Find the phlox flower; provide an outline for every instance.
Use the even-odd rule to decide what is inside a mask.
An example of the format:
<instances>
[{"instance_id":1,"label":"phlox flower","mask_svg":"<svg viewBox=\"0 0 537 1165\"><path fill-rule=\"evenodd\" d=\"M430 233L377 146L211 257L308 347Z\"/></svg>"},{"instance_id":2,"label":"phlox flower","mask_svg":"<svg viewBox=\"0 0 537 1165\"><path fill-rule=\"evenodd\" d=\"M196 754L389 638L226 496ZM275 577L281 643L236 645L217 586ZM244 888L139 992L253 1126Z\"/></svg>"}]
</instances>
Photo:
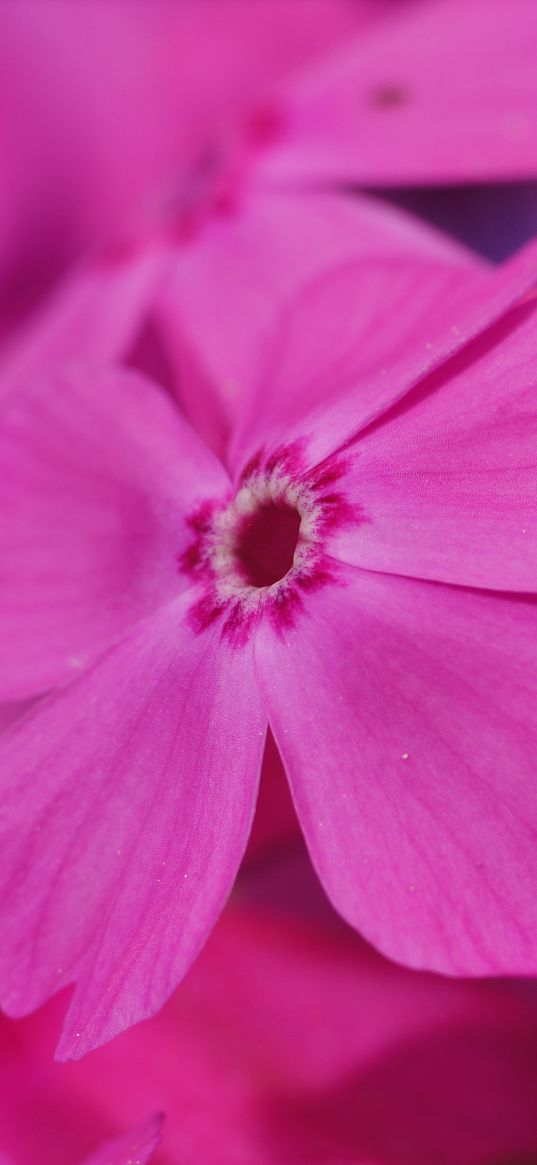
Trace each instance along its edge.
<instances>
[{"instance_id":1,"label":"phlox flower","mask_svg":"<svg viewBox=\"0 0 537 1165\"><path fill-rule=\"evenodd\" d=\"M453 282L487 269L479 259L436 232L428 230L409 217L366 199L351 199L335 192L321 196L292 189L280 192L263 189L249 173L259 149L265 149L272 135L254 136L243 148L240 175L231 203L211 201L212 172L178 216L179 229L171 231L167 223L132 246L118 245L81 266L43 306L38 315L0 355L0 393L27 382L28 378L73 362L115 362L144 371L165 386L209 446L223 457L243 388L263 374L272 331L284 303L311 277L336 262L387 256L395 263L421 259L444 269ZM251 847L257 849L296 826L282 780L277 780L278 756L268 746L262 797ZM240 295L240 314L232 309ZM183 302L179 287L189 288Z\"/></svg>"},{"instance_id":2,"label":"phlox flower","mask_svg":"<svg viewBox=\"0 0 537 1165\"><path fill-rule=\"evenodd\" d=\"M428 1165L433 1160L452 1165L489 1165L493 1162L532 1160L537 1148L537 1120L534 1097L537 1074L537 1007L534 995L518 985L450 980L413 972L388 963L339 922L322 899L304 855L296 852L240 879L235 900L230 903L187 980L155 1019L129 1030L100 1050L76 1063L58 1064L50 1060L62 1003L59 999L24 1021L0 1020L0 1084L7 1103L0 1114L0 1142L20 1165L57 1165L58 1160L76 1161L98 1140L139 1120L139 1113L162 1108L166 1113L162 1142L153 1165L197 1165L201 1161L230 1165L266 1165L365 1162L369 1165Z\"/></svg>"},{"instance_id":3,"label":"phlox flower","mask_svg":"<svg viewBox=\"0 0 537 1165\"><path fill-rule=\"evenodd\" d=\"M77 1056L160 1007L196 955L229 894L249 835L267 726L272 729L315 868L338 911L383 951L411 965L463 974L535 971L535 800L534 796L536 492L534 414L536 271L533 245L496 273L484 274L415 261L357 263L330 271L297 299L282 323L263 379L247 398L226 465L208 449L162 390L140 374L106 366L70 366L13 390L3 403L0 431L0 639L0 696L6 701L45 696L0 738L3 945L0 957L1 1000L9 1015L22 1015L66 984L75 984L59 1052Z\"/></svg>"}]
</instances>

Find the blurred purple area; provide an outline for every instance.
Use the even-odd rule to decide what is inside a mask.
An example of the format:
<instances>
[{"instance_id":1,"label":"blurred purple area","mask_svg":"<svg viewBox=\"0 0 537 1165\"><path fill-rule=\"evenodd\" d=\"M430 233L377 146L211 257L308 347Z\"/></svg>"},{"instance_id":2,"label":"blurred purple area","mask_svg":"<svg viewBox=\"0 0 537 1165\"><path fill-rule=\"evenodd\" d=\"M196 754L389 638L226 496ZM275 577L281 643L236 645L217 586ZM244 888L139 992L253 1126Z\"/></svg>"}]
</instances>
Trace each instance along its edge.
<instances>
[{"instance_id":1,"label":"blurred purple area","mask_svg":"<svg viewBox=\"0 0 537 1165\"><path fill-rule=\"evenodd\" d=\"M493 262L501 262L537 234L537 183L533 182L496 183L462 186L399 189L386 192L376 189L375 194L414 214L458 239Z\"/></svg>"}]
</instances>

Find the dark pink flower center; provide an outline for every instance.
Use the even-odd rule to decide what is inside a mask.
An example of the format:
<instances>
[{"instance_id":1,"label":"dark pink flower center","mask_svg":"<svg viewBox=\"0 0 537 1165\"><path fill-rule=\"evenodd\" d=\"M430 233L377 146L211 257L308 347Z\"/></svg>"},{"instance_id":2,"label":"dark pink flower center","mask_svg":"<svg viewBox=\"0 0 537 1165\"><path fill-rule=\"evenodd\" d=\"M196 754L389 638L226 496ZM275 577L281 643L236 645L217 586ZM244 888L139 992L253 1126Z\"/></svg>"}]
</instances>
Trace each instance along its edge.
<instances>
[{"instance_id":1,"label":"dark pink flower center","mask_svg":"<svg viewBox=\"0 0 537 1165\"><path fill-rule=\"evenodd\" d=\"M189 618L198 633L217 621L221 622L222 633L235 647L244 644L261 618L269 617L278 631L292 626L302 609L306 595L339 577L338 563L329 555L330 535L339 525L364 521L364 516L348 503L341 488L347 462L336 455L316 469L304 470L299 442L270 454L260 453L246 466L233 497L205 502L187 519L194 538L180 562L181 570L191 576L201 589L193 603Z\"/></svg>"},{"instance_id":2,"label":"dark pink flower center","mask_svg":"<svg viewBox=\"0 0 537 1165\"><path fill-rule=\"evenodd\" d=\"M283 579L292 568L300 530L301 518L297 509L283 501L270 501L261 505L252 515L245 518L238 532L236 547L237 562L242 570L246 584L255 587L268 587Z\"/></svg>"}]
</instances>

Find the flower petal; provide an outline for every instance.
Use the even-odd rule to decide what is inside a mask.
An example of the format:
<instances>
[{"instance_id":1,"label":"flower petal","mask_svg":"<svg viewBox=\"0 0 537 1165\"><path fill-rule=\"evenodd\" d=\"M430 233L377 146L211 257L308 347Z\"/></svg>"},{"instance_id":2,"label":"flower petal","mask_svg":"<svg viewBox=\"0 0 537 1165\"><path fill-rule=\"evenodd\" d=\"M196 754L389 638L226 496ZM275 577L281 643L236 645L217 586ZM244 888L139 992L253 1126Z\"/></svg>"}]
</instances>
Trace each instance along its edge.
<instances>
[{"instance_id":1,"label":"flower petal","mask_svg":"<svg viewBox=\"0 0 537 1165\"><path fill-rule=\"evenodd\" d=\"M200 487L217 491L225 485L225 473L157 387L135 373L87 369L66 371L45 377L25 390L13 391L0 416L0 637L2 644L0 671L0 699L17 699L42 691L76 672L127 628L181 590L184 584L176 561L191 535L184 522L185 510L197 500Z\"/></svg>"},{"instance_id":2,"label":"flower petal","mask_svg":"<svg viewBox=\"0 0 537 1165\"><path fill-rule=\"evenodd\" d=\"M12 386L23 385L36 375L81 360L100 362L115 360L122 356L134 342L165 266L165 248L151 244L130 255L104 257L86 265L78 272L67 279L23 329L18 331L10 345L6 344L0 355L0 391L2 395Z\"/></svg>"},{"instance_id":3,"label":"flower petal","mask_svg":"<svg viewBox=\"0 0 537 1165\"><path fill-rule=\"evenodd\" d=\"M537 590L537 298L509 314L446 365L362 437L355 447L356 458L345 479L348 495L359 504L367 519L358 530L336 531L330 550L335 556L354 565L466 585L533 592Z\"/></svg>"},{"instance_id":4,"label":"flower petal","mask_svg":"<svg viewBox=\"0 0 537 1165\"><path fill-rule=\"evenodd\" d=\"M308 437L306 454L309 465L315 465L390 408L414 386L521 301L537 284L537 244L532 242L501 268L493 271L478 265L429 261L422 255L396 253L331 267L296 296L274 331L270 356L234 442L231 461L235 464L248 460L263 443L279 444Z\"/></svg>"},{"instance_id":5,"label":"flower petal","mask_svg":"<svg viewBox=\"0 0 537 1165\"><path fill-rule=\"evenodd\" d=\"M266 624L258 629L255 666L267 701L270 723L289 775L297 809L318 874L339 912L387 954L413 966L457 973L535 973L537 966L537 847L537 801L534 776L537 741L536 601L508 598L346 568L338 584L308 596L308 612L282 644Z\"/></svg>"},{"instance_id":6,"label":"flower petal","mask_svg":"<svg viewBox=\"0 0 537 1165\"><path fill-rule=\"evenodd\" d=\"M433 3L394 6L402 10L355 37L350 44L290 86L282 112L286 127L281 142L261 159L263 172L281 180L352 180L372 185L462 182L498 178L535 177L537 150L537 12L533 0L476 0L437 0Z\"/></svg>"},{"instance_id":7,"label":"flower petal","mask_svg":"<svg viewBox=\"0 0 537 1165\"><path fill-rule=\"evenodd\" d=\"M8 703L0 703L0 734L33 706L33 701L20 701Z\"/></svg>"},{"instance_id":8,"label":"flower petal","mask_svg":"<svg viewBox=\"0 0 537 1165\"><path fill-rule=\"evenodd\" d=\"M215 627L196 637L184 619L191 597L185 595L155 615L81 678L1 736L0 749L3 794L1 821L3 943L0 960L2 1005L9 1014L23 1015L65 984L77 982L60 1047L63 1057L79 1056L160 1007L196 954L225 901L244 850L252 820L265 731L253 674L251 651L224 651Z\"/></svg>"},{"instance_id":9,"label":"flower petal","mask_svg":"<svg viewBox=\"0 0 537 1165\"><path fill-rule=\"evenodd\" d=\"M244 401L266 368L266 351L280 313L301 287L336 263L396 253L446 264L451 269L482 267L461 248L406 215L372 201L319 192L306 194L296 191L286 194L250 186L240 191L235 206L206 220L197 234L185 240L170 277L164 281L159 298L158 316L178 375L179 399L189 418L218 451L225 448L227 434L244 409ZM221 408L220 433L214 434L215 401ZM207 380L212 386L212 400L207 408Z\"/></svg>"},{"instance_id":10,"label":"flower petal","mask_svg":"<svg viewBox=\"0 0 537 1165\"><path fill-rule=\"evenodd\" d=\"M109 1141L89 1157L84 1160L83 1165L146 1165L152 1158L161 1141L163 1117L158 1114L143 1126L126 1134L122 1134Z\"/></svg>"}]
</instances>

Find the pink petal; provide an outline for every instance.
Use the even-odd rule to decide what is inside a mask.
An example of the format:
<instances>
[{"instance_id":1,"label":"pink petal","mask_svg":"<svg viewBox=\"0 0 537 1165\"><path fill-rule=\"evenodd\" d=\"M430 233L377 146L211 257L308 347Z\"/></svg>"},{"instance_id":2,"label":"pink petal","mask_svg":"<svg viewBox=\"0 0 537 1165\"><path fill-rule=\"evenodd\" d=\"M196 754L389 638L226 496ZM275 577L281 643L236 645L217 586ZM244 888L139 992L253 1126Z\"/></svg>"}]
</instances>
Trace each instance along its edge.
<instances>
[{"instance_id":1,"label":"pink petal","mask_svg":"<svg viewBox=\"0 0 537 1165\"><path fill-rule=\"evenodd\" d=\"M268 704L270 723L290 778L297 809L318 874L338 910L384 952L406 964L456 973L536 973L537 802L534 775L537 742L535 646L537 607L534 600L516 600L343 567L340 583L308 596L309 613L281 643L266 623L259 628L256 643L256 670Z\"/></svg>"},{"instance_id":2,"label":"pink petal","mask_svg":"<svg viewBox=\"0 0 537 1165\"><path fill-rule=\"evenodd\" d=\"M95 1153L85 1159L82 1165L145 1165L152 1160L153 1155L159 1145L161 1140L163 1120L162 1116L155 1116L148 1123L134 1131L116 1137L106 1143Z\"/></svg>"},{"instance_id":3,"label":"pink petal","mask_svg":"<svg viewBox=\"0 0 537 1165\"><path fill-rule=\"evenodd\" d=\"M160 1007L192 961L225 901L244 850L252 820L265 732L253 675L251 653L223 650L217 628L198 638L183 620L192 598L186 595L155 615L72 686L45 701L24 721L0 738L3 792L1 826L3 939L1 961L2 1002L8 1014L23 1015L63 985L77 982L60 1047L62 1057L79 1056Z\"/></svg>"},{"instance_id":4,"label":"pink petal","mask_svg":"<svg viewBox=\"0 0 537 1165\"><path fill-rule=\"evenodd\" d=\"M0 703L0 733L7 728L32 707L34 701L18 701L9 703Z\"/></svg>"},{"instance_id":5,"label":"pink petal","mask_svg":"<svg viewBox=\"0 0 537 1165\"><path fill-rule=\"evenodd\" d=\"M236 204L221 213L210 215L192 239L185 239L169 279L165 282L159 300L158 317L176 368L181 403L190 419L219 452L224 448L226 435L243 407L244 393L250 393L266 366L266 349L282 310L303 285L335 264L356 259L363 261L395 252L399 255L445 263L451 271L482 266L459 247L405 215L376 203L332 194L295 192L284 194L248 187L239 191ZM214 414L219 405L220 421L216 432Z\"/></svg>"},{"instance_id":6,"label":"pink petal","mask_svg":"<svg viewBox=\"0 0 537 1165\"><path fill-rule=\"evenodd\" d=\"M225 484L224 472L181 418L169 400L147 380L133 373L97 369L59 372L11 395L0 418L0 559L0 637L1 641L0 698L10 700L33 694L71 676L134 623L181 590L184 584L176 560L192 536L182 517L198 498L201 480L204 490L219 491Z\"/></svg>"},{"instance_id":7,"label":"pink petal","mask_svg":"<svg viewBox=\"0 0 537 1165\"><path fill-rule=\"evenodd\" d=\"M355 446L356 458L346 480L347 492L368 518L357 532L337 531L330 547L336 558L367 568L475 586L535 592L537 576L537 412L535 401L537 382L536 298L532 299L482 335L408 397L394 413L369 430Z\"/></svg>"},{"instance_id":8,"label":"pink petal","mask_svg":"<svg viewBox=\"0 0 537 1165\"><path fill-rule=\"evenodd\" d=\"M86 265L64 282L25 327L16 334L10 345L6 345L0 355L0 394L6 392L9 387L27 383L28 379L61 366L85 360L95 362L110 361L123 356L135 339L164 270L166 252L161 246L152 244L131 255L105 256Z\"/></svg>"},{"instance_id":9,"label":"pink petal","mask_svg":"<svg viewBox=\"0 0 537 1165\"><path fill-rule=\"evenodd\" d=\"M530 0L436 0L432 2L394 6L395 14L354 38L350 45L291 85L281 108L285 129L281 144L266 153L262 161L263 172L281 180L352 180L375 185L462 182L486 179L534 177L536 170L537 146L537 9Z\"/></svg>"},{"instance_id":10,"label":"pink petal","mask_svg":"<svg viewBox=\"0 0 537 1165\"><path fill-rule=\"evenodd\" d=\"M239 466L267 442L277 445L308 437L307 461L314 466L391 407L429 373L441 365L523 299L537 283L537 244L531 243L500 269L458 265L395 254L329 267L320 278L311 282L288 306L273 334L270 357L237 433L229 460Z\"/></svg>"}]
</instances>

